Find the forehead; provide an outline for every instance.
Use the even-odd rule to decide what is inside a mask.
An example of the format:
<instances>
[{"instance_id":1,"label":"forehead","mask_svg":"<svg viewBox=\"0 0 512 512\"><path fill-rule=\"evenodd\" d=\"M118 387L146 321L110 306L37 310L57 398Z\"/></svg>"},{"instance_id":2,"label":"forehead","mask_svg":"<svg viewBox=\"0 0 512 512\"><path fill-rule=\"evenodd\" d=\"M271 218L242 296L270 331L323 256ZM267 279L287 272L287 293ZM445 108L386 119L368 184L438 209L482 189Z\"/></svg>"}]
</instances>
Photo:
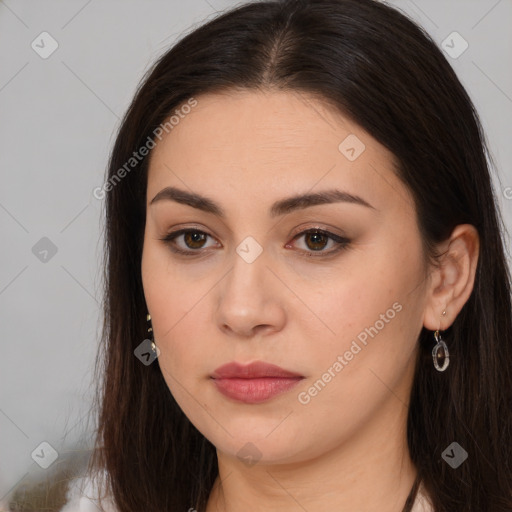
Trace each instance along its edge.
<instances>
[{"instance_id":1,"label":"forehead","mask_svg":"<svg viewBox=\"0 0 512 512\"><path fill-rule=\"evenodd\" d=\"M293 158L294 153L301 154L310 153L313 146L319 150L331 152L338 151L340 135L358 132L364 138L370 138L357 125L319 101L304 93L288 91L245 91L237 91L202 95L196 98L197 104L188 114L182 116L178 123L164 136L154 153L168 152L179 145L180 150L187 152L195 150L186 157L200 158L207 151L218 151L220 157L224 151L228 155L231 150L236 149L239 157L244 149L251 151L251 159L258 156L254 150L274 155L284 152L288 153L287 158Z\"/></svg>"},{"instance_id":2,"label":"forehead","mask_svg":"<svg viewBox=\"0 0 512 512\"><path fill-rule=\"evenodd\" d=\"M196 97L197 105L181 116L178 123L158 142L151 156L148 179L148 200L163 187L176 184L207 193L211 191L227 191L264 198L275 189L277 195L300 193L319 187L342 187L357 194L364 191L369 200L377 202L383 186L397 180L393 173L394 156L358 125L324 102L305 93L286 91L254 91L250 90L201 95Z\"/></svg>"}]
</instances>

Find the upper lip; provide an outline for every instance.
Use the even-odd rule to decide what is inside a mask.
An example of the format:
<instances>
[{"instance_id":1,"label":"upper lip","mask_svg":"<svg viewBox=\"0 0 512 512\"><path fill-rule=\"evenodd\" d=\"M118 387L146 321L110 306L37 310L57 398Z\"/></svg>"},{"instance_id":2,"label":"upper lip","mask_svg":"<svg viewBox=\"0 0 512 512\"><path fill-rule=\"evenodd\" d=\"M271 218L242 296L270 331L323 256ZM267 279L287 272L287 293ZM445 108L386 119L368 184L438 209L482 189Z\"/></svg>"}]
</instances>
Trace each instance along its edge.
<instances>
[{"instance_id":1,"label":"upper lip","mask_svg":"<svg viewBox=\"0 0 512 512\"><path fill-rule=\"evenodd\" d=\"M292 378L303 377L302 375L284 369L276 365L260 361L256 361L246 365L236 362L231 362L218 367L211 375L212 378L244 378L249 379L253 378L270 377Z\"/></svg>"}]
</instances>

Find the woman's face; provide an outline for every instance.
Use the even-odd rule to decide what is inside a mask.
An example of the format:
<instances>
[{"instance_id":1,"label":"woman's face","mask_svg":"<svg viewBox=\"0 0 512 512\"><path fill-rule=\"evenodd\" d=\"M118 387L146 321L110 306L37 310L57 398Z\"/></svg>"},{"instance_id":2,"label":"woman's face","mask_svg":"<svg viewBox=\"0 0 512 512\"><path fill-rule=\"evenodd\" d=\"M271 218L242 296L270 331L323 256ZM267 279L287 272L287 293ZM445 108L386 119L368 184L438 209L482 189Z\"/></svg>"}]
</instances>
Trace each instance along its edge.
<instances>
[{"instance_id":1,"label":"woman's face","mask_svg":"<svg viewBox=\"0 0 512 512\"><path fill-rule=\"evenodd\" d=\"M341 447L363 433L404 430L407 406L413 374L417 339L422 327L426 302L427 276L413 200L393 171L393 155L360 127L310 96L291 92L246 92L197 96L197 104L157 143L150 160L147 190L147 215L142 262L144 292L160 356L157 360L170 391L188 418L222 453L261 463L299 462ZM257 361L277 365L297 378L257 375L220 379L216 369L232 361L244 365ZM187 230L166 242L161 239L180 230Z\"/></svg>"}]
</instances>

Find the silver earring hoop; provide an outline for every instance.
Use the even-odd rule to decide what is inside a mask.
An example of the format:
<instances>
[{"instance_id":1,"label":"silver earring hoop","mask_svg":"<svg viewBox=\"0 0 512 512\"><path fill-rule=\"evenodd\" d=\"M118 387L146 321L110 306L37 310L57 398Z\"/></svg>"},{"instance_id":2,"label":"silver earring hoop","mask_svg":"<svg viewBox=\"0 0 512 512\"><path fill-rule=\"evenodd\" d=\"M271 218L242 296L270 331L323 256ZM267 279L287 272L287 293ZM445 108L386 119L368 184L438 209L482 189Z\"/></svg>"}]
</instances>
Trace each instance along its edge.
<instances>
[{"instance_id":1,"label":"silver earring hoop","mask_svg":"<svg viewBox=\"0 0 512 512\"><path fill-rule=\"evenodd\" d=\"M448 348L446 344L442 339L438 329L434 333L435 340L437 342L432 351L432 354L434 366L439 372L443 372L448 368L449 364L449 352Z\"/></svg>"}]
</instances>

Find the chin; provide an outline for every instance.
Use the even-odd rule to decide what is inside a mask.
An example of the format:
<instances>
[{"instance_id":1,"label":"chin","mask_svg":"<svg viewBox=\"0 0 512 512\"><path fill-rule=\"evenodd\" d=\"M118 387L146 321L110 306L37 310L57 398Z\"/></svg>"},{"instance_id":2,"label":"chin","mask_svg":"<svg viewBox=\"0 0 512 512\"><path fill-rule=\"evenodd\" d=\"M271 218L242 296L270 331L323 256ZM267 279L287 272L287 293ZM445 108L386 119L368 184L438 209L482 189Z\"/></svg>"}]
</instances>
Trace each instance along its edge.
<instances>
[{"instance_id":1,"label":"chin","mask_svg":"<svg viewBox=\"0 0 512 512\"><path fill-rule=\"evenodd\" d=\"M318 449L313 442L310 447L307 444L309 440L300 439L300 434L288 428L278 433L276 426L280 421L262 421L259 426L253 425L252 429L245 427L235 428L232 424L226 427L231 436L224 431L220 436L218 430L213 437L206 436L219 451L230 457L235 457L249 466L256 464L284 464L298 462L315 456ZM304 446L301 442L307 442Z\"/></svg>"}]
</instances>

